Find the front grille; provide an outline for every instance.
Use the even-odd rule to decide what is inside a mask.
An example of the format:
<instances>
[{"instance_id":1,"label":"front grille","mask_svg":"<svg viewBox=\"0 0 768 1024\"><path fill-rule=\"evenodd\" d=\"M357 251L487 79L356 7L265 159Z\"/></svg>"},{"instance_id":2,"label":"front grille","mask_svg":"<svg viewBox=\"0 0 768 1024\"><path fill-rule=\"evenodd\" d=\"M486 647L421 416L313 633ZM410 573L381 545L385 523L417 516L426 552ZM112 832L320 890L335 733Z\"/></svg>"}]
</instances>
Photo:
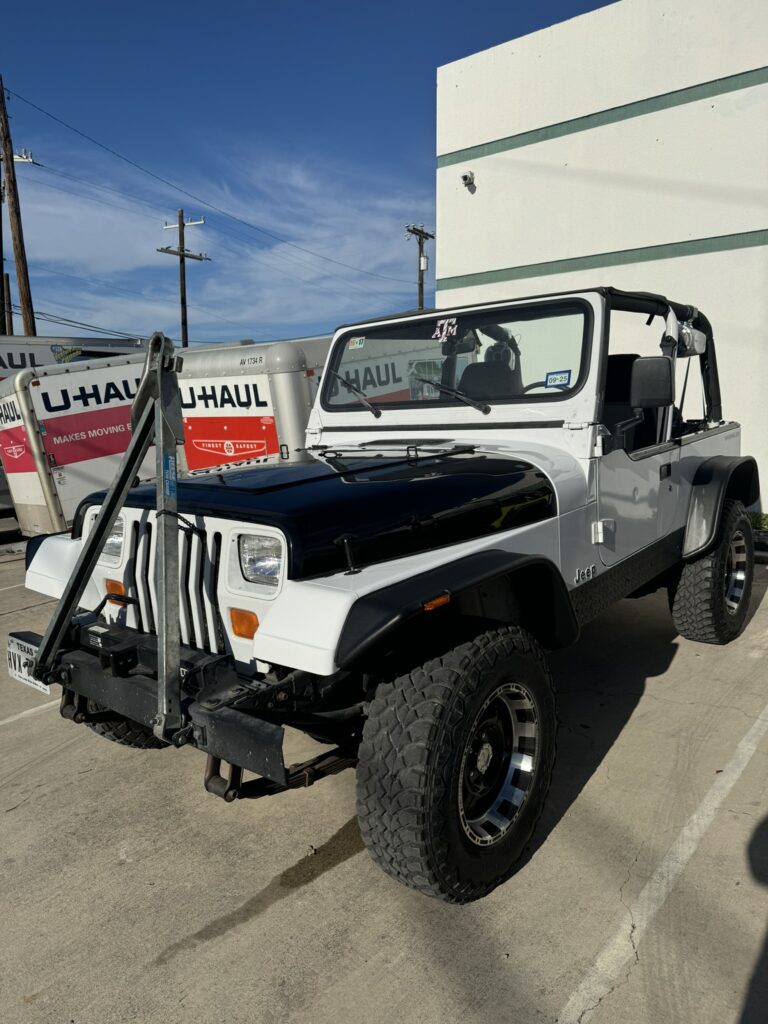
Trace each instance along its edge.
<instances>
[{"instance_id":1,"label":"front grille","mask_svg":"<svg viewBox=\"0 0 768 1024\"><path fill-rule=\"evenodd\" d=\"M194 533L188 530L179 529L179 616L180 638L183 645L215 654L224 653L226 647L216 597L221 556L222 538L220 532ZM158 602L155 581L156 547L157 530L153 513L143 513L139 519L130 524L127 534L129 546L125 580L129 596L137 599L138 604L129 606L126 612L126 624L145 633L157 635Z\"/></svg>"}]
</instances>

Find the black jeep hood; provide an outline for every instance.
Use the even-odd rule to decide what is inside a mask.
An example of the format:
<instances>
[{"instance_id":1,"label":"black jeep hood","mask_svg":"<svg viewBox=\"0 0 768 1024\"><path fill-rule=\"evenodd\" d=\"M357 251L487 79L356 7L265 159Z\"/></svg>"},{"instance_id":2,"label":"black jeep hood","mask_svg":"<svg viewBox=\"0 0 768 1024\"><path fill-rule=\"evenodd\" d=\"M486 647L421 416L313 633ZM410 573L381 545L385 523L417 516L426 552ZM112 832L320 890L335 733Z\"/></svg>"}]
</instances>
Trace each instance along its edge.
<instances>
[{"instance_id":1,"label":"black jeep hood","mask_svg":"<svg viewBox=\"0 0 768 1024\"><path fill-rule=\"evenodd\" d=\"M277 527L288 537L288 576L299 579L348 569L348 551L356 568L508 530L551 517L557 512L553 485L541 471L522 459L495 454L484 454L465 449L412 458L375 456L324 458L310 464L222 472L178 481L178 509L181 514L217 517ZM125 504L130 507L155 508L155 483L131 489ZM102 502L104 493L87 498L82 507Z\"/></svg>"}]
</instances>

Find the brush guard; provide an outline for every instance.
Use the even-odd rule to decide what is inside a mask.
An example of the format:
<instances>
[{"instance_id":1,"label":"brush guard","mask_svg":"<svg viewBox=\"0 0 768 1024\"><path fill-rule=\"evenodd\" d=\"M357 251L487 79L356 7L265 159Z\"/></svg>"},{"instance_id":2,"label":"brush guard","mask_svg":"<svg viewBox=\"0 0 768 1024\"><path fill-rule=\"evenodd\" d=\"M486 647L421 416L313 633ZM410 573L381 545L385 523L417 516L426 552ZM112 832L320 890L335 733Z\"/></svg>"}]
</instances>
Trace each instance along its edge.
<instances>
[{"instance_id":1,"label":"brush guard","mask_svg":"<svg viewBox=\"0 0 768 1024\"><path fill-rule=\"evenodd\" d=\"M157 532L156 585L158 597L158 658L157 711L151 724L157 738L168 741L185 725L181 691L179 622L179 562L177 538L177 446L183 444L183 424L177 378L182 362L170 340L160 333L155 333L149 341L146 360L132 410L131 421L132 437L91 531L85 541L71 577L67 584L39 648L33 669L34 677L47 684L63 682L58 656L72 628L80 601L107 539L153 441L156 447Z\"/></svg>"}]
</instances>

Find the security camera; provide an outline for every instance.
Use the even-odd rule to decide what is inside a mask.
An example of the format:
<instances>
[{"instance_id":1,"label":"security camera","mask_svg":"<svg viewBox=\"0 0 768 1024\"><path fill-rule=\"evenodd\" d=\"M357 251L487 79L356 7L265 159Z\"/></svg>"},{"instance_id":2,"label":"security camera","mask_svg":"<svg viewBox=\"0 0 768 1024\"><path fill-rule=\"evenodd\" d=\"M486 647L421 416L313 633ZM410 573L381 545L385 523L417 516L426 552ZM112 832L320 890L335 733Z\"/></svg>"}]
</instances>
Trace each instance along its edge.
<instances>
[{"instance_id":1,"label":"security camera","mask_svg":"<svg viewBox=\"0 0 768 1024\"><path fill-rule=\"evenodd\" d=\"M461 177L462 184L469 189L474 183L474 173L470 171L462 174Z\"/></svg>"}]
</instances>

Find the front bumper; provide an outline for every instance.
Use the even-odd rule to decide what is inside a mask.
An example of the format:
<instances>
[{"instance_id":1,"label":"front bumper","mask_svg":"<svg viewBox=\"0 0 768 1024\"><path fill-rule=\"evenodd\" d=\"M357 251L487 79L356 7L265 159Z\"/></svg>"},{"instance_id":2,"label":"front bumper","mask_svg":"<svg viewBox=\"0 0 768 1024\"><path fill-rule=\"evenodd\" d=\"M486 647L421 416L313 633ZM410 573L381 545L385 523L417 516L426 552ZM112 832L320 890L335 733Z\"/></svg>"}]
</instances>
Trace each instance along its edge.
<instances>
[{"instance_id":1,"label":"front bumper","mask_svg":"<svg viewBox=\"0 0 768 1024\"><path fill-rule=\"evenodd\" d=\"M182 647L181 652L182 689L182 708L185 724L179 743L189 744L215 758L255 773L283 788L288 780L283 754L284 727L248 712L247 707L252 698L267 688L267 684L238 676L233 659ZM152 729L158 713L157 638L124 627L100 623L80 628L78 646L62 650L57 659L57 669L65 697L61 708L77 706L73 697L92 701ZM26 632L22 635L26 642L39 646L43 638Z\"/></svg>"}]
</instances>

